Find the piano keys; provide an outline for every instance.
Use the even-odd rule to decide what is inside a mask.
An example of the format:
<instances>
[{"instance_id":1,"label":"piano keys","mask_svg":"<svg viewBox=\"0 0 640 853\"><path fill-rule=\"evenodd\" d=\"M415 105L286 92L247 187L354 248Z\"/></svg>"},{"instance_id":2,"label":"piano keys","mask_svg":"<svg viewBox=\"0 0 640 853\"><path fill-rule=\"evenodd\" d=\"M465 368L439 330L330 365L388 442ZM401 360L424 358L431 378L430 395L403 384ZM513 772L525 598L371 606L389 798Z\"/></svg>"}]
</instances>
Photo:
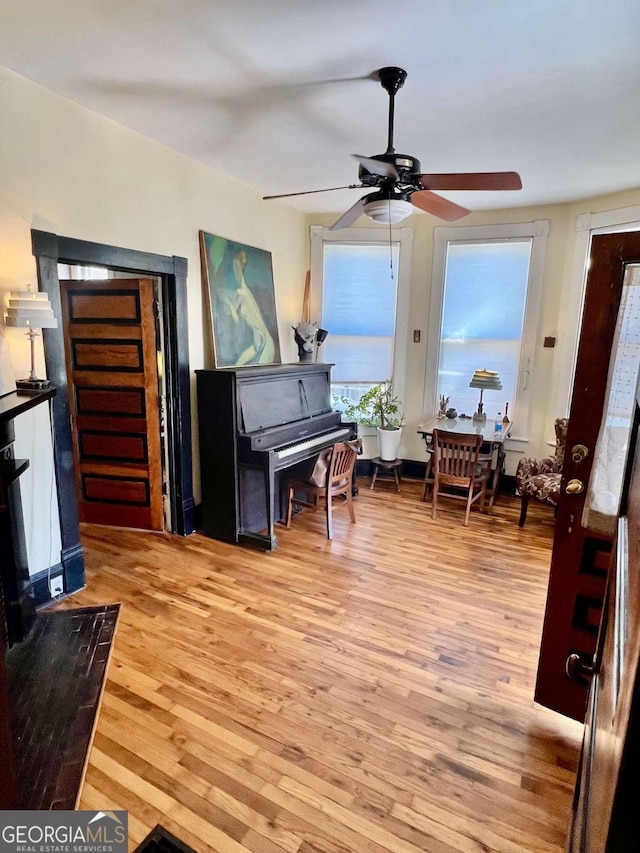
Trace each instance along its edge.
<instances>
[{"instance_id":1,"label":"piano keys","mask_svg":"<svg viewBox=\"0 0 640 853\"><path fill-rule=\"evenodd\" d=\"M317 454L324 448L337 442L348 440L350 436L350 429L346 428L342 428L328 433L323 433L311 439L295 443L284 448L273 451L276 470L280 470L283 467L293 464L294 462L309 458L309 453Z\"/></svg>"},{"instance_id":2,"label":"piano keys","mask_svg":"<svg viewBox=\"0 0 640 853\"><path fill-rule=\"evenodd\" d=\"M329 364L303 363L196 371L199 423L202 496L202 532L211 537L229 542L250 544L270 551L277 547L275 524L282 516L281 478L299 475L291 469L315 459L323 449L353 436L352 429L341 422L339 413L331 411Z\"/></svg>"}]
</instances>

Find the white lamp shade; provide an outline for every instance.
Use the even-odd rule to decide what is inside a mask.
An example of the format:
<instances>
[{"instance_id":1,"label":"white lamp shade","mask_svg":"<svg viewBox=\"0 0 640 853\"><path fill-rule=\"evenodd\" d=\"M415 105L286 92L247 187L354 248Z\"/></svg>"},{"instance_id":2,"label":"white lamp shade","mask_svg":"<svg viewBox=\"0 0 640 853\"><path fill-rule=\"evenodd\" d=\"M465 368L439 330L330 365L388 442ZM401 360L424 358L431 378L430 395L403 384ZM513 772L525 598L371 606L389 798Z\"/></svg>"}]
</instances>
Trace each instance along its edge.
<instances>
[{"instance_id":1,"label":"white lamp shade","mask_svg":"<svg viewBox=\"0 0 640 853\"><path fill-rule=\"evenodd\" d=\"M9 305L5 319L6 325L10 326L39 329L44 328L56 328L58 323L52 309L51 304L46 293L27 291L11 291Z\"/></svg>"},{"instance_id":2,"label":"white lamp shade","mask_svg":"<svg viewBox=\"0 0 640 853\"><path fill-rule=\"evenodd\" d=\"M381 224L394 224L405 219L414 212L414 207L410 202L400 199L378 199L365 202L364 209L365 214L374 221Z\"/></svg>"},{"instance_id":3,"label":"white lamp shade","mask_svg":"<svg viewBox=\"0 0 640 853\"><path fill-rule=\"evenodd\" d=\"M476 370L469 384L469 387L476 388L483 390L502 390L502 384L497 372L484 369L482 370Z\"/></svg>"}]
</instances>

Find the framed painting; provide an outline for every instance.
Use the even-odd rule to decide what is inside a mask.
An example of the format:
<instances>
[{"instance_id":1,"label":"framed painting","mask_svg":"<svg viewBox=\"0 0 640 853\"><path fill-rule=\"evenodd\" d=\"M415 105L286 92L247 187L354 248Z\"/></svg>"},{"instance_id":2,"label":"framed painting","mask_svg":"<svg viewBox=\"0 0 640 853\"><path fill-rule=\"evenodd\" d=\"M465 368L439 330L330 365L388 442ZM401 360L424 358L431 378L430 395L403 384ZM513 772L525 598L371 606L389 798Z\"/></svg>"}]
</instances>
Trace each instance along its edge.
<instances>
[{"instance_id":1,"label":"framed painting","mask_svg":"<svg viewBox=\"0 0 640 853\"><path fill-rule=\"evenodd\" d=\"M280 354L271 253L201 231L200 242L203 279L208 297L216 368L280 363Z\"/></svg>"}]
</instances>

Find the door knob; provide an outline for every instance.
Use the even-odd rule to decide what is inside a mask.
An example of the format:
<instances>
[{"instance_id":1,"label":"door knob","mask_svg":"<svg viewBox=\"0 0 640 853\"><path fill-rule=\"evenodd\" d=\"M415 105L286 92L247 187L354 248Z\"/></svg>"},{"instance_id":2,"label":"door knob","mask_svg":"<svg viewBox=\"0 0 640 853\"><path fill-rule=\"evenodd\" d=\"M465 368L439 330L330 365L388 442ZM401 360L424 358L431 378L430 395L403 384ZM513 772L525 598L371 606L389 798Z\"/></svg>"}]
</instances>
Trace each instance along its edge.
<instances>
[{"instance_id":1,"label":"door knob","mask_svg":"<svg viewBox=\"0 0 640 853\"><path fill-rule=\"evenodd\" d=\"M565 670L568 677L573 680L582 683L594 676L595 671L594 666L583 661L580 655L573 653L567 658L565 665Z\"/></svg>"},{"instance_id":2,"label":"door knob","mask_svg":"<svg viewBox=\"0 0 640 853\"><path fill-rule=\"evenodd\" d=\"M570 495L576 495L582 493L584 489L584 485L582 481L577 479L571 479L567 484L565 488L565 492Z\"/></svg>"},{"instance_id":3,"label":"door knob","mask_svg":"<svg viewBox=\"0 0 640 853\"><path fill-rule=\"evenodd\" d=\"M585 445L581 444L577 444L572 447L571 453L573 461L578 463L584 460L589 454L589 450Z\"/></svg>"}]
</instances>

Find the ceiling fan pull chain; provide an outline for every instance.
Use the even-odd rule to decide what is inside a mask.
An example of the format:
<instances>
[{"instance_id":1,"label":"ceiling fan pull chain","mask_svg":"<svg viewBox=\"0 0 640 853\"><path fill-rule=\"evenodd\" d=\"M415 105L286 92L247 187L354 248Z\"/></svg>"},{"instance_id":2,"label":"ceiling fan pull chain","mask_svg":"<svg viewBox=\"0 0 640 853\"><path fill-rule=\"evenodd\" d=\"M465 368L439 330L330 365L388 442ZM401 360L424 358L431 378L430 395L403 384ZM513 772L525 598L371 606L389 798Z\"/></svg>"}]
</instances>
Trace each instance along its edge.
<instances>
[{"instance_id":1,"label":"ceiling fan pull chain","mask_svg":"<svg viewBox=\"0 0 640 853\"><path fill-rule=\"evenodd\" d=\"M393 259L392 236L391 211L391 205L389 199L389 241L390 263L390 277L392 281L394 278Z\"/></svg>"}]
</instances>

